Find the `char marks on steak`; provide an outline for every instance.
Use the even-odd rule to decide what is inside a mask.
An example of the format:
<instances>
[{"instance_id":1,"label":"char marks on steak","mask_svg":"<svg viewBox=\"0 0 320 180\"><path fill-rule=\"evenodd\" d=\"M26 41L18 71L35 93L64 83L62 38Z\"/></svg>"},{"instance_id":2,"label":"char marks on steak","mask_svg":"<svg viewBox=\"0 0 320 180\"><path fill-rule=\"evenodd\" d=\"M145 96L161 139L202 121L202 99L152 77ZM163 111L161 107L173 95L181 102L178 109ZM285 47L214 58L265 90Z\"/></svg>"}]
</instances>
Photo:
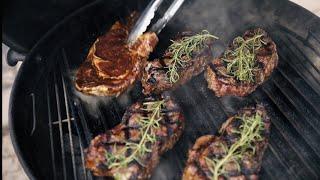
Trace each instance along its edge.
<instances>
[{"instance_id":1,"label":"char marks on steak","mask_svg":"<svg viewBox=\"0 0 320 180\"><path fill-rule=\"evenodd\" d=\"M216 96L220 97L225 95L244 96L248 95L252 92L268 78L276 67L278 63L278 57L277 52L276 45L270 37L263 29L257 28L258 29L249 30L244 33L243 38L246 40L253 37L258 32L262 32L263 35L261 39L265 42L255 53L255 61L257 69L254 73L254 82L240 81L232 76L228 76L226 70L226 64L223 60L223 55L215 59L211 62L207 68L205 75L206 79L208 83L208 88L214 91ZM232 42L231 45L226 50L234 50L234 46Z\"/></svg>"},{"instance_id":2,"label":"char marks on steak","mask_svg":"<svg viewBox=\"0 0 320 180\"><path fill-rule=\"evenodd\" d=\"M228 149L240 139L240 135L237 132L244 122L235 117L243 117L244 114L248 117L256 115L256 113L260 115L262 121L263 127L260 131L261 139L258 141L254 141L250 144L256 149L254 154L249 148L244 150L244 152L239 151L243 156L241 160L237 159L237 163L231 160L230 161L226 161L223 167L225 171L217 177L220 179L237 179L241 180L248 179L258 179L264 152L267 147L270 130L270 120L265 109L262 105L258 105L255 107L246 107L239 111L237 115L229 118L222 126L219 132L221 134L216 136L212 135L206 135L198 138L193 146L189 151L187 163L183 175L183 180L210 180L213 175L209 168L208 160L207 158L213 159L218 161L226 157L226 149Z\"/></svg>"},{"instance_id":3,"label":"char marks on steak","mask_svg":"<svg viewBox=\"0 0 320 180\"><path fill-rule=\"evenodd\" d=\"M141 78L142 70L150 53L152 52L158 41L158 39L155 33L149 32L142 34L130 47L127 43L128 34L136 18L136 14L134 12L128 19L127 25L116 22L107 33L97 38L97 39L91 47L86 59L79 68L76 74L75 85L77 90L90 95L105 96L117 96L130 87L136 80Z\"/></svg>"},{"instance_id":4,"label":"char marks on steak","mask_svg":"<svg viewBox=\"0 0 320 180\"><path fill-rule=\"evenodd\" d=\"M158 98L147 98L130 106L126 111L120 124L103 134L97 136L92 140L90 145L85 152L85 166L97 176L101 176L116 177L120 179L146 179L150 177L154 168L155 168L159 161L160 156L169 149L173 147L176 142L179 138L184 128L184 118L180 111L179 107L169 96L163 95ZM129 162L127 166L109 167L109 162L113 160L105 155L108 153L114 155L119 154L121 151L125 158L129 158L134 153L136 149L124 149L127 147L131 147L126 143L136 143L138 144L142 142L142 138L147 138L147 136L142 137L143 135L142 131L141 118L149 115L151 116L150 112L146 111L146 104L153 102L157 102L159 101L163 101L161 112L158 120L158 124L157 128L152 126L149 130L156 137L153 143L150 142L146 143L146 147L151 150L140 156L139 155L139 160L135 159Z\"/></svg>"},{"instance_id":5,"label":"char marks on steak","mask_svg":"<svg viewBox=\"0 0 320 180\"><path fill-rule=\"evenodd\" d=\"M156 59L152 61L147 63L144 70L142 80L143 94L159 94L165 91L170 89L174 89L183 84L189 80L193 77L201 73L204 69L212 57L211 47L213 41L209 40L205 42L205 47L193 53L192 58L190 59L185 58L185 62L184 66L178 69L179 79L178 81L174 83L170 82L167 75L168 69L168 65L170 64L170 60L172 55L167 49L164 55L161 59ZM191 32L183 32L177 36L176 41L178 41L184 37L191 36L195 34Z\"/></svg>"}]
</instances>

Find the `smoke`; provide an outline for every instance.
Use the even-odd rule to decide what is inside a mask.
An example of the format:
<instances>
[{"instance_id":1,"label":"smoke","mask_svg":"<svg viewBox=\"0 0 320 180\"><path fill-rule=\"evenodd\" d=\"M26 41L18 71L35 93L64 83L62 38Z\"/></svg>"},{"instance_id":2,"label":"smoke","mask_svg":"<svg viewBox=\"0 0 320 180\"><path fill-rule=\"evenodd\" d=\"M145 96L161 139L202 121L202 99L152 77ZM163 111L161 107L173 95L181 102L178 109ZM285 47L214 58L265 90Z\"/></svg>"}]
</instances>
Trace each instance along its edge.
<instances>
[{"instance_id":1,"label":"smoke","mask_svg":"<svg viewBox=\"0 0 320 180\"><path fill-rule=\"evenodd\" d=\"M248 29L256 26L265 27L273 23L275 18L275 13L273 8L272 10L273 1L260 1L248 0L244 1L234 0L230 1L222 0L189 0L184 3L181 9L177 13L172 21L167 25L169 26L164 29L169 28L172 32L172 29L180 30L192 30L197 32L206 29L213 34L220 37L221 42L222 40L226 46L234 36Z\"/></svg>"}]
</instances>

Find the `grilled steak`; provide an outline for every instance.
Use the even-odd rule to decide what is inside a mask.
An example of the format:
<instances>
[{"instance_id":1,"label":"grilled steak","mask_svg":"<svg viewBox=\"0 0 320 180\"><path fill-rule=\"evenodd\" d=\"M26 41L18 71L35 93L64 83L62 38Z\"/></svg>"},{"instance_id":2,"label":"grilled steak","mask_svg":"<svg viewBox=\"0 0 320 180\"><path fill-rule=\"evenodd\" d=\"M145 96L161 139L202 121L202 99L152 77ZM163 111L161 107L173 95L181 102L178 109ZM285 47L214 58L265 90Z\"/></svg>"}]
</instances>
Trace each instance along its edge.
<instances>
[{"instance_id":1,"label":"grilled steak","mask_svg":"<svg viewBox=\"0 0 320 180\"><path fill-rule=\"evenodd\" d=\"M143 73L142 81L143 91L144 94L148 94L152 93L157 94L170 89L174 89L180 85L185 83L193 77L201 73L210 60L212 56L211 50L212 40L208 40L204 42L204 47L192 53L191 59L185 56L182 57L184 65L177 70L179 78L176 82L170 82L168 75L168 66L172 65L171 57L172 59L173 54L167 49L162 59L156 59L150 62L148 62ZM184 37L189 37L196 34L189 32L186 32L179 34L175 41L179 41Z\"/></svg>"},{"instance_id":2,"label":"grilled steak","mask_svg":"<svg viewBox=\"0 0 320 180\"><path fill-rule=\"evenodd\" d=\"M184 128L184 119L177 104L171 100L169 96L162 95L161 99L150 98L146 98L143 102L139 102L134 104L128 108L120 124L103 134L99 135L92 140L90 145L85 154L85 163L87 168L93 171L94 175L113 177L117 179L145 179L150 177L154 168L155 168L159 161L160 156L169 149L173 147L176 142L179 138Z\"/></svg>"},{"instance_id":3,"label":"grilled steak","mask_svg":"<svg viewBox=\"0 0 320 180\"><path fill-rule=\"evenodd\" d=\"M270 125L270 120L265 109L262 105L258 105L255 107L243 108L238 114L228 119L222 126L219 132L220 134L216 136L212 135L206 135L197 139L194 145L189 152L187 165L184 171L183 178L185 180L230 179L237 179L241 180L246 179L258 179L258 175L261 167L262 158L265 150L267 148Z\"/></svg>"},{"instance_id":4,"label":"grilled steak","mask_svg":"<svg viewBox=\"0 0 320 180\"><path fill-rule=\"evenodd\" d=\"M145 64L150 52L152 52L158 41L156 34L148 32L142 35L130 46L127 43L128 33L132 26L135 19L136 19L134 13L129 17L127 25L116 22L107 33L99 37L94 43L90 49L87 58L80 67L77 72L75 82L76 89L82 92L90 95L107 96L119 95L137 80L141 78L141 72Z\"/></svg>"},{"instance_id":5,"label":"grilled steak","mask_svg":"<svg viewBox=\"0 0 320 180\"><path fill-rule=\"evenodd\" d=\"M216 96L220 97L221 96L229 95L240 96L246 96L252 92L270 76L272 72L276 67L278 63L278 57L277 52L276 45L264 30L259 28L247 31L246 31L242 37L249 47L251 45L249 41L253 39L256 34L261 34L261 38L255 42L261 41L259 47L254 46L244 50L240 53L236 55L231 54L235 52L240 52L241 46L239 42L239 38L236 38L227 49L224 54L217 58L212 61L207 68L205 75L208 83L208 88L214 91ZM248 57L250 57L254 56L253 63L253 68L249 67L246 72L245 67L244 61L248 61ZM244 80L239 76L248 73L252 73L252 78L248 80ZM230 71L237 73L241 73L238 77L229 72ZM252 56L250 56L250 51L252 51ZM247 58L244 55L249 54ZM234 62L236 58L238 62ZM228 70L228 66L231 68ZM235 63L239 63L238 65Z\"/></svg>"}]
</instances>

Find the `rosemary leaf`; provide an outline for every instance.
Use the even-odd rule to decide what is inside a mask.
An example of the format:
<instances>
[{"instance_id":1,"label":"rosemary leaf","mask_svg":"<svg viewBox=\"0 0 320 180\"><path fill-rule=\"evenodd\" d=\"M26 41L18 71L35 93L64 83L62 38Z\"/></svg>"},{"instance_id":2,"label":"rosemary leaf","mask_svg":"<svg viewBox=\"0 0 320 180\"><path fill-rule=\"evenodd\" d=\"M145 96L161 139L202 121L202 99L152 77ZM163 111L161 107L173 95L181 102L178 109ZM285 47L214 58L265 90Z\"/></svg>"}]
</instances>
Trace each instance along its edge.
<instances>
[{"instance_id":1,"label":"rosemary leaf","mask_svg":"<svg viewBox=\"0 0 320 180\"><path fill-rule=\"evenodd\" d=\"M245 40L243 37L236 37L233 41L233 49L231 50L226 50L222 58L222 60L226 62L226 67L227 73L228 75L236 78L237 80L247 82L253 82L255 81L254 77L255 77L254 71L258 70L257 69L256 56L256 51L260 49L265 43L262 39L263 35L263 32L258 31L254 36L250 38Z\"/></svg>"},{"instance_id":2,"label":"rosemary leaf","mask_svg":"<svg viewBox=\"0 0 320 180\"><path fill-rule=\"evenodd\" d=\"M187 37L183 37L182 39L175 41L171 40L172 44L169 46L168 50L172 55L172 56L169 62L167 74L168 79L170 83L174 83L178 81L180 77L178 72L179 68L184 67L185 63L189 61L191 59L193 52L197 51L206 46L206 42L210 39L218 39L217 37L210 34L207 30L203 30L201 33L191 36Z\"/></svg>"},{"instance_id":3,"label":"rosemary leaf","mask_svg":"<svg viewBox=\"0 0 320 180\"><path fill-rule=\"evenodd\" d=\"M225 166L226 164L231 162L235 163L240 172L240 162L243 158L246 152L252 152L254 156L255 151L255 147L251 144L256 141L261 141L262 139L261 132L264 128L264 124L260 115L257 113L250 117L246 116L240 117L236 117L242 121L242 125L239 127L239 131L235 131L236 134L239 134L239 139L233 144L229 147L224 146L226 154L220 159L214 159L206 158L206 162L212 174L212 180L218 180L220 175L226 175Z\"/></svg>"},{"instance_id":4,"label":"rosemary leaf","mask_svg":"<svg viewBox=\"0 0 320 180\"><path fill-rule=\"evenodd\" d=\"M156 142L156 138L155 129L160 127L159 121L163 118L161 118L161 111L164 105L164 100L159 101L147 102L143 103L143 107L142 110L146 111L147 116L140 116L138 120L138 124L140 125L140 141L136 143L132 142L126 142L124 146L118 149L116 145L113 148L112 153L106 152L105 156L106 160L106 164L110 170L110 168L118 168L127 167L129 163L135 160L136 161L143 166L144 166L142 161L144 154L152 152L152 144ZM126 156L126 153L129 149L132 153L128 156Z\"/></svg>"}]
</instances>

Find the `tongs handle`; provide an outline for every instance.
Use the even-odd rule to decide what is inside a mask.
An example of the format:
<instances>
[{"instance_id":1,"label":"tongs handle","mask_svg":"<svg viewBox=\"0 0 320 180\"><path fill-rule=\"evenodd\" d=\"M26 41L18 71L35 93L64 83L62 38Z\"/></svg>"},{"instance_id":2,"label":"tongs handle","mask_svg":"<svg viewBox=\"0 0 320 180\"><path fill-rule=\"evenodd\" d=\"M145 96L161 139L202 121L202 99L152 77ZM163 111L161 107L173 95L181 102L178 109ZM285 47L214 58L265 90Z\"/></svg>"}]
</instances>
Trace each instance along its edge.
<instances>
[{"instance_id":1,"label":"tongs handle","mask_svg":"<svg viewBox=\"0 0 320 180\"><path fill-rule=\"evenodd\" d=\"M174 2L173 2L165 13L163 17L156 22L151 28L150 31L159 34L161 31L171 19L175 14L180 7L183 3L186 0L174 0Z\"/></svg>"}]
</instances>

